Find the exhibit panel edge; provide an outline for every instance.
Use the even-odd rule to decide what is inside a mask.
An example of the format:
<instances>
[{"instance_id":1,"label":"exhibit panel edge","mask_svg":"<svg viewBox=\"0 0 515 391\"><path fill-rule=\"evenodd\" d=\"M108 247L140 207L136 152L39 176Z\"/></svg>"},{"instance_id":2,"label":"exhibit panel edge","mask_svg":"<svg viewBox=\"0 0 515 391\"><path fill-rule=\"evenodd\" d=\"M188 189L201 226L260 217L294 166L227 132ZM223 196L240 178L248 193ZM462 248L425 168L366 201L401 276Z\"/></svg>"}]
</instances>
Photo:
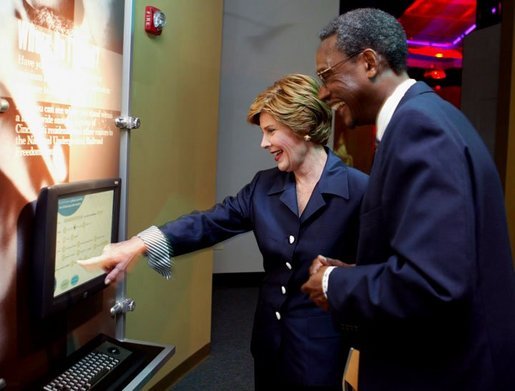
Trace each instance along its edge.
<instances>
[{"instance_id":1,"label":"exhibit panel edge","mask_svg":"<svg viewBox=\"0 0 515 391\"><path fill-rule=\"evenodd\" d=\"M122 89L121 118L129 118L131 109L131 97L130 90L134 26L133 25L134 12L132 0L125 0L123 42ZM120 128L120 148L119 175L122 181L121 187L120 204L119 237L119 241L127 239L127 210L128 176L130 141L130 129L124 128ZM126 317L124 310L116 314L115 338L122 340L125 336ZM126 298L126 274L124 274L116 286L116 303L122 303Z\"/></svg>"}]
</instances>

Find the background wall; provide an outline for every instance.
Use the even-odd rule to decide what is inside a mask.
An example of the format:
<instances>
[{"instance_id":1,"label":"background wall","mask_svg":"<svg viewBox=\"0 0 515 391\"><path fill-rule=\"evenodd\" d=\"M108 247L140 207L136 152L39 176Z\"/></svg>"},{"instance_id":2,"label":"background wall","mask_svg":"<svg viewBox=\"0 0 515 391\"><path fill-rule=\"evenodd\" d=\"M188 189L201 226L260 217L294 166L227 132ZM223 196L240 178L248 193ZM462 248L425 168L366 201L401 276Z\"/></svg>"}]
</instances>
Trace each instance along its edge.
<instances>
[{"instance_id":1,"label":"background wall","mask_svg":"<svg viewBox=\"0 0 515 391\"><path fill-rule=\"evenodd\" d=\"M497 24L486 28L474 31L464 39L464 49L462 79L461 109L475 126L492 155L495 156L496 145L502 140L496 140L496 131L495 126L497 119L497 113L499 85L499 71L501 26Z\"/></svg>"},{"instance_id":2,"label":"background wall","mask_svg":"<svg viewBox=\"0 0 515 391\"><path fill-rule=\"evenodd\" d=\"M508 222L510 230L512 253L515 254L515 81L515 54L514 25L515 15L513 2L505 2L503 9L502 23L479 29L467 36L464 41L464 57L462 79L462 99L461 104L462 110L472 122L482 137L495 160L504 188Z\"/></svg>"},{"instance_id":3,"label":"background wall","mask_svg":"<svg viewBox=\"0 0 515 391\"><path fill-rule=\"evenodd\" d=\"M505 183L505 196L508 220L510 231L512 253L515 257L515 40L514 36L515 32L515 6L514 2L507 1L503 3L503 16L501 42L501 55L500 78L499 82L501 103L498 108L498 113L502 113L501 119L498 118L497 132L500 138L504 139L505 143L500 146L498 154L502 156L499 163L505 167L505 171L502 176Z\"/></svg>"},{"instance_id":4,"label":"background wall","mask_svg":"<svg viewBox=\"0 0 515 391\"><path fill-rule=\"evenodd\" d=\"M215 197L215 181L216 147L223 4L221 0L195 0L153 1L152 5L163 10L167 18L167 24L161 36L151 37L144 32L144 9L148 2L138 0L134 2L135 16L132 80L132 114L141 118L141 128L131 132L128 201L128 235L132 235L153 224L159 225L194 209L202 209L213 205ZM127 315L126 338L176 345L176 353L149 385L154 383L210 342L211 305L212 249L180 257L176 261L173 278L168 281L149 268L144 260L128 275L127 286L128 297L135 299L136 311Z\"/></svg>"},{"instance_id":5,"label":"background wall","mask_svg":"<svg viewBox=\"0 0 515 391\"><path fill-rule=\"evenodd\" d=\"M224 5L222 63L220 99L220 112L218 132L216 200L221 201L225 196L235 194L239 189L249 182L258 170L269 168L275 165L269 154L260 148L261 132L259 128L246 123L247 110L256 95L279 78L289 73L315 74L315 53L319 43L318 34L319 30L338 14L339 0L259 0L225 0ZM249 272L262 271L262 259L256 244L253 234L249 233L229 240L215 247L214 273Z\"/></svg>"}]
</instances>

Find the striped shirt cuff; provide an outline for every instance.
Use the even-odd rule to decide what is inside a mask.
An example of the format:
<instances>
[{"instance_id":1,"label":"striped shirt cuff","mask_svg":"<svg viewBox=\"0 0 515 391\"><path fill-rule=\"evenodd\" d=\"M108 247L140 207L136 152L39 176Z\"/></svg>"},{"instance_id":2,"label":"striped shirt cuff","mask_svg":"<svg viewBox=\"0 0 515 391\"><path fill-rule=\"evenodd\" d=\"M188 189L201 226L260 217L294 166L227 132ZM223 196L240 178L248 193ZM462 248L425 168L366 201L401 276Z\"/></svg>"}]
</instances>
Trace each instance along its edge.
<instances>
[{"instance_id":1,"label":"striped shirt cuff","mask_svg":"<svg viewBox=\"0 0 515 391\"><path fill-rule=\"evenodd\" d=\"M155 226L152 226L137 234L136 236L143 240L147 248L146 255L149 266L167 279L170 279L172 275L173 254L173 250L168 240L161 230Z\"/></svg>"}]
</instances>

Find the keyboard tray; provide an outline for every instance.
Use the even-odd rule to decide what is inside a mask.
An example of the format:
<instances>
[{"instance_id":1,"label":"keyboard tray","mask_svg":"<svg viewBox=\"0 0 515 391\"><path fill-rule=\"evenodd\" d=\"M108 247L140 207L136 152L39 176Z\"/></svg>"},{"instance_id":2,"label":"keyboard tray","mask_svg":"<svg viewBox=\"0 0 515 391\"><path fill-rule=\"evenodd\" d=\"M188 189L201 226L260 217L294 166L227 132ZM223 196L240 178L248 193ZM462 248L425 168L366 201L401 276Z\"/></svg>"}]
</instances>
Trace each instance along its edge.
<instances>
[{"instance_id":1,"label":"keyboard tray","mask_svg":"<svg viewBox=\"0 0 515 391\"><path fill-rule=\"evenodd\" d=\"M120 390L131 381L150 360L146 353L138 349L136 345L120 341L100 333L94 338L72 354L54 371L42 382L40 388L46 391L69 390Z\"/></svg>"}]
</instances>

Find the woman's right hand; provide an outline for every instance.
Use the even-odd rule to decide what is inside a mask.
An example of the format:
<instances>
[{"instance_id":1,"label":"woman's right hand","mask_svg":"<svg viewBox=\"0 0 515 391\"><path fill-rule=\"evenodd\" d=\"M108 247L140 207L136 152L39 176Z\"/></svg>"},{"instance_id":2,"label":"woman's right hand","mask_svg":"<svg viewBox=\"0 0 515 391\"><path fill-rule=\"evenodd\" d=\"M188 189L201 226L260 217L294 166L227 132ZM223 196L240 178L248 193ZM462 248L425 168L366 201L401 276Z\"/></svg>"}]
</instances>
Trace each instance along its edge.
<instances>
[{"instance_id":1,"label":"woman's right hand","mask_svg":"<svg viewBox=\"0 0 515 391\"><path fill-rule=\"evenodd\" d=\"M134 265L134 261L138 259L140 255L144 254L146 251L146 246L142 239L136 236L134 236L128 240L117 243L109 244L105 246L101 255L84 260L79 260L76 262L87 270L101 269L108 273L105 279L105 283L108 284L113 281L116 281L123 273Z\"/></svg>"}]
</instances>

